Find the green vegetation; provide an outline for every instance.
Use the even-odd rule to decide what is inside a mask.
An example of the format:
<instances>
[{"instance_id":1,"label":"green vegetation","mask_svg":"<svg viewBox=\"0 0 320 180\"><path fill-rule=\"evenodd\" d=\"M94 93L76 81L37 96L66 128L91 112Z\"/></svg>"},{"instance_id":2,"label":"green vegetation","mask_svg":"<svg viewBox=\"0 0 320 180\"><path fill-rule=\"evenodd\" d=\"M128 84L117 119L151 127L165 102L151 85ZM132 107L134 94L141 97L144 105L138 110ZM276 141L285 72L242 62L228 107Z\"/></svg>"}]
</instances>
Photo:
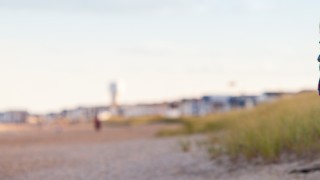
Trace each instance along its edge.
<instances>
[{"instance_id":1,"label":"green vegetation","mask_svg":"<svg viewBox=\"0 0 320 180\"><path fill-rule=\"evenodd\" d=\"M225 129L227 125L227 121L219 121L223 119L221 115L215 115L217 116L197 117L185 117L178 119L176 119L176 122L181 124L182 126L183 124L182 128L178 129L164 129L159 132L158 133L159 136L171 136L176 135L193 134L197 133L210 132L215 131L213 132L218 132Z\"/></svg>"},{"instance_id":2,"label":"green vegetation","mask_svg":"<svg viewBox=\"0 0 320 180\"><path fill-rule=\"evenodd\" d=\"M180 140L179 143L180 147L183 152L189 152L191 149L192 144L190 140Z\"/></svg>"},{"instance_id":3,"label":"green vegetation","mask_svg":"<svg viewBox=\"0 0 320 180\"><path fill-rule=\"evenodd\" d=\"M144 116L142 117L134 117L130 118L120 117L114 117L108 121L105 122L106 125L113 126L132 126L139 125L156 124L162 124L160 123L169 124L179 124L183 122L183 120L178 118L177 119L171 118L167 118L159 116Z\"/></svg>"},{"instance_id":4,"label":"green vegetation","mask_svg":"<svg viewBox=\"0 0 320 180\"><path fill-rule=\"evenodd\" d=\"M320 155L320 100L316 93L306 93L285 97L275 102L261 105L254 109L238 111L202 118L191 118L184 121L184 128L175 131L171 130L170 134L182 133L183 134L203 132L210 132L214 140L209 148L210 155L216 155L221 153L226 154L233 159L241 159L245 158L248 160L262 159L266 162L276 162L280 161L284 158L292 157L299 158L313 158ZM166 134L163 130L162 134Z\"/></svg>"}]
</instances>

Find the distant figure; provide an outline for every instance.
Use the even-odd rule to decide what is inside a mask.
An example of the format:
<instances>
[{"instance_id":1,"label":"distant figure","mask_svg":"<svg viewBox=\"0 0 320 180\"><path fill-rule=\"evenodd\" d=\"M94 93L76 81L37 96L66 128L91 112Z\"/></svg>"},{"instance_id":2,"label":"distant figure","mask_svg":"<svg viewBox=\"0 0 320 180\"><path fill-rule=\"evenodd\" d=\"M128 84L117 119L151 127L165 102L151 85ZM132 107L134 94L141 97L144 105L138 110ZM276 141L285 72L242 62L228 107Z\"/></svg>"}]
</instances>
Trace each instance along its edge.
<instances>
[{"instance_id":1,"label":"distant figure","mask_svg":"<svg viewBox=\"0 0 320 180\"><path fill-rule=\"evenodd\" d=\"M98 117L99 116L95 116L94 121L94 127L96 131L100 131L101 127L101 123Z\"/></svg>"},{"instance_id":2,"label":"distant figure","mask_svg":"<svg viewBox=\"0 0 320 180\"><path fill-rule=\"evenodd\" d=\"M319 78L318 89L318 93L320 97L320 80ZM320 64L320 54L318 57L318 61ZM319 68L320 70L320 67Z\"/></svg>"}]
</instances>

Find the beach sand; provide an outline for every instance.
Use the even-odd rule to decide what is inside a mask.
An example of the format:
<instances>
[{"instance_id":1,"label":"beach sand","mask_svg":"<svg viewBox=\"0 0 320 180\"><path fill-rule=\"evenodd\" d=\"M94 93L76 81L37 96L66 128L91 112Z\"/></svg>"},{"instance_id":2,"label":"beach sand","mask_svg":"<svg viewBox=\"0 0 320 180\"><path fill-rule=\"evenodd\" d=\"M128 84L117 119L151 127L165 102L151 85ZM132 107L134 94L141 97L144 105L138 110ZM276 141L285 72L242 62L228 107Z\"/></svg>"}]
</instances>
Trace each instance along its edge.
<instances>
[{"instance_id":1,"label":"beach sand","mask_svg":"<svg viewBox=\"0 0 320 180\"><path fill-rule=\"evenodd\" d=\"M104 127L101 132L95 132L91 124L80 124L65 127L45 126L26 126L8 125L0 127L0 179L3 180L42 180L46 179L51 180L70 180L74 179L97 180L101 179L106 180L180 180L235 179L260 179L318 179L320 175L318 172L307 175L295 175L289 174L289 171L299 166L297 163L262 166L264 165L255 166L251 165L238 167L231 164L209 159L204 148L199 148L196 143L206 138L201 135L164 138L155 137L155 135L161 128L168 127L167 125L122 126ZM191 150L187 152L183 152L179 144L180 140L192 142Z\"/></svg>"}]
</instances>

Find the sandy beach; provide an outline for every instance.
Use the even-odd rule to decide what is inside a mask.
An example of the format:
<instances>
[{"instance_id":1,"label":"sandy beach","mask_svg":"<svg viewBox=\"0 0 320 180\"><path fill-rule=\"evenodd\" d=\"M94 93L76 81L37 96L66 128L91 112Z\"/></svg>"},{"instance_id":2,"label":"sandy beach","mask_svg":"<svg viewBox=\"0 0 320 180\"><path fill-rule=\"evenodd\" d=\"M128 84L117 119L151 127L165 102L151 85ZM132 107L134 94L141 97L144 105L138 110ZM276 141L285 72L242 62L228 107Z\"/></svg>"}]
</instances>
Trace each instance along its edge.
<instances>
[{"instance_id":1,"label":"sandy beach","mask_svg":"<svg viewBox=\"0 0 320 180\"><path fill-rule=\"evenodd\" d=\"M307 175L295 175L289 174L289 171L301 165L297 163L263 166L255 166L251 165L238 167L215 160L210 160L207 155L205 149L198 148L197 143L206 137L199 135L195 136L162 138L154 137L159 130L168 125L158 125L106 127L100 132L94 132L91 126L87 124L70 126L59 129L54 127L12 126L2 126L0 133L0 179L5 180L9 179L20 180L61 179L59 180L81 179L130 180L178 180L237 179L318 179L320 173L314 173ZM183 152L179 144L180 140L189 140L192 144L190 152Z\"/></svg>"}]
</instances>

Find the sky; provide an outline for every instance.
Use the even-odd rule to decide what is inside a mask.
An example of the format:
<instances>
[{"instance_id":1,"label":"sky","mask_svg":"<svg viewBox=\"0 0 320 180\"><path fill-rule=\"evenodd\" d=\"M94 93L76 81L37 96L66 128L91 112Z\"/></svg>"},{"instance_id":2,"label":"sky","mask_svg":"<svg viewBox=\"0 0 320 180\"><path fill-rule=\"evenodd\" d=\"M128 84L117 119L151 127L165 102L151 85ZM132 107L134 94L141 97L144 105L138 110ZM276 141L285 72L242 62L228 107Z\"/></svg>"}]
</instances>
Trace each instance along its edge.
<instances>
[{"instance_id":1,"label":"sky","mask_svg":"<svg viewBox=\"0 0 320 180\"><path fill-rule=\"evenodd\" d=\"M319 13L320 1L316 0L303 1L299 0L131 0L0 0L0 111L15 109L22 109L37 113L43 113L81 106L106 105L110 102L108 83L112 81L121 82L124 87L119 96L119 102L129 104L144 102L158 102L178 99L185 97L197 97L209 94L259 94L265 91L297 91L303 89L316 89L319 76L317 58L319 51ZM236 82L234 87L227 86L231 82Z\"/></svg>"}]
</instances>

